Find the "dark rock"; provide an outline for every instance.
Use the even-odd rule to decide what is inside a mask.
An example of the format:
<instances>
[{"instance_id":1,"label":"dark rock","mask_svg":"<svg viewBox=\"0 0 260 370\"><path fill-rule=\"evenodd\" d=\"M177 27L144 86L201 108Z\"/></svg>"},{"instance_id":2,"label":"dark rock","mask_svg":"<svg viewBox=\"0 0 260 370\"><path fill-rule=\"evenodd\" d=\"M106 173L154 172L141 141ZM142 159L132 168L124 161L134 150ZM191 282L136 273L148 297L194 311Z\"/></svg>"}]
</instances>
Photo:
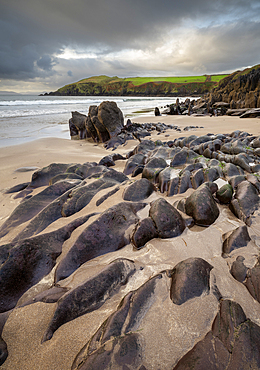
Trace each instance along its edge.
<instances>
[{"instance_id":1,"label":"dark rock","mask_svg":"<svg viewBox=\"0 0 260 370\"><path fill-rule=\"evenodd\" d=\"M167 196L172 196L178 194L179 188L180 177L178 176L173 178L172 178L169 183L168 185L168 189Z\"/></svg>"},{"instance_id":2,"label":"dark rock","mask_svg":"<svg viewBox=\"0 0 260 370\"><path fill-rule=\"evenodd\" d=\"M171 285L170 294L171 299L175 304L180 305L184 303L190 299L201 296L203 294L208 294L210 289L209 286L210 272L213 267L209 263L204 260L200 258L190 258L184 261L183 261L176 265L172 271L172 281Z\"/></svg>"},{"instance_id":3,"label":"dark rock","mask_svg":"<svg viewBox=\"0 0 260 370\"><path fill-rule=\"evenodd\" d=\"M94 142L98 142L99 140L98 134L94 125L92 121L92 117L90 113L91 112L93 107L94 107L95 111L97 108L97 106L90 106L89 109L89 113L87 118L86 119L85 124L86 128L87 136L93 139Z\"/></svg>"},{"instance_id":4,"label":"dark rock","mask_svg":"<svg viewBox=\"0 0 260 370\"><path fill-rule=\"evenodd\" d=\"M204 176L204 172L203 169L198 169L192 173L191 182L193 188L196 189L205 182Z\"/></svg>"},{"instance_id":5,"label":"dark rock","mask_svg":"<svg viewBox=\"0 0 260 370\"><path fill-rule=\"evenodd\" d=\"M85 174L85 178L97 178L101 177L104 173L108 172L109 170L106 166L102 165L96 165L98 166L94 166L88 169Z\"/></svg>"},{"instance_id":6,"label":"dark rock","mask_svg":"<svg viewBox=\"0 0 260 370\"><path fill-rule=\"evenodd\" d=\"M211 141L211 137L206 135L198 137L196 139L192 140L189 144L189 146L191 149L197 145L199 145L203 143L205 143L209 141Z\"/></svg>"},{"instance_id":7,"label":"dark rock","mask_svg":"<svg viewBox=\"0 0 260 370\"><path fill-rule=\"evenodd\" d=\"M132 156L127 160L124 171L122 172L126 175L129 175L134 171L137 166L144 165L145 157L145 155L139 153Z\"/></svg>"},{"instance_id":8,"label":"dark rock","mask_svg":"<svg viewBox=\"0 0 260 370\"><path fill-rule=\"evenodd\" d=\"M120 190L120 187L117 187L115 188L109 192L107 193L96 201L96 206L99 206L100 205L111 196L113 195Z\"/></svg>"},{"instance_id":9,"label":"dark rock","mask_svg":"<svg viewBox=\"0 0 260 370\"><path fill-rule=\"evenodd\" d=\"M4 363L8 356L8 351L7 346L5 341L0 337L0 366Z\"/></svg>"},{"instance_id":10,"label":"dark rock","mask_svg":"<svg viewBox=\"0 0 260 370\"><path fill-rule=\"evenodd\" d=\"M220 309L213 323L211 331L199 342L182 358L181 358L173 370L227 369L228 370L249 368L252 363L256 369L260 367L260 328L249 319L247 319L240 305L235 302L228 300L223 300L220 304Z\"/></svg>"},{"instance_id":11,"label":"dark rock","mask_svg":"<svg viewBox=\"0 0 260 370\"><path fill-rule=\"evenodd\" d=\"M248 157L245 153L241 153L235 156L234 155L233 163L238 166L242 168L244 170L250 173L251 172L251 168L249 164L251 160L249 156ZM245 174L243 173L239 172L241 173L239 174Z\"/></svg>"},{"instance_id":12,"label":"dark rock","mask_svg":"<svg viewBox=\"0 0 260 370\"><path fill-rule=\"evenodd\" d=\"M241 118L251 118L260 117L260 108L254 108L256 109L252 109L248 110L239 117Z\"/></svg>"},{"instance_id":13,"label":"dark rock","mask_svg":"<svg viewBox=\"0 0 260 370\"><path fill-rule=\"evenodd\" d=\"M186 213L194 219L197 225L206 226L210 225L218 218L219 214L219 210L212 196L209 186L203 184L188 197L186 201L185 206Z\"/></svg>"},{"instance_id":14,"label":"dark rock","mask_svg":"<svg viewBox=\"0 0 260 370\"><path fill-rule=\"evenodd\" d=\"M122 111L118 108L116 103L111 101L104 101L99 105L97 114L98 118L98 119L103 125L105 127L109 134L110 138L114 137L120 132L123 127L124 123L124 120Z\"/></svg>"},{"instance_id":15,"label":"dark rock","mask_svg":"<svg viewBox=\"0 0 260 370\"><path fill-rule=\"evenodd\" d=\"M102 190L114 186L118 182L108 181L102 178L93 182L93 183L81 186L71 191L60 210L62 217L68 217L79 211L86 206L97 193Z\"/></svg>"},{"instance_id":16,"label":"dark rock","mask_svg":"<svg viewBox=\"0 0 260 370\"><path fill-rule=\"evenodd\" d=\"M238 184L235 194L234 198L231 202L230 207L231 211L240 219L244 221L249 226L251 222L250 217L255 211L258 206L259 200L258 191L250 182L246 181L242 181L242 182Z\"/></svg>"},{"instance_id":17,"label":"dark rock","mask_svg":"<svg viewBox=\"0 0 260 370\"><path fill-rule=\"evenodd\" d=\"M14 239L16 242L20 240L25 239L37 235L52 223L62 217L62 209L69 197L71 193L71 189L60 196L53 201L40 211L30 222ZM77 189L80 185L76 187Z\"/></svg>"},{"instance_id":18,"label":"dark rock","mask_svg":"<svg viewBox=\"0 0 260 370\"><path fill-rule=\"evenodd\" d=\"M4 191L6 192L3 193L7 194L9 194L13 193L18 192L27 188L27 186L31 183L27 182L26 183L22 183L14 186Z\"/></svg>"},{"instance_id":19,"label":"dark rock","mask_svg":"<svg viewBox=\"0 0 260 370\"><path fill-rule=\"evenodd\" d=\"M254 267L248 270L247 274L247 278L245 283L244 284L247 288L250 293L253 297L255 299L260 303L260 266L259 259L258 257L258 261Z\"/></svg>"},{"instance_id":20,"label":"dark rock","mask_svg":"<svg viewBox=\"0 0 260 370\"><path fill-rule=\"evenodd\" d=\"M155 110L155 116L161 116L160 111L158 107L156 107Z\"/></svg>"},{"instance_id":21,"label":"dark rock","mask_svg":"<svg viewBox=\"0 0 260 370\"><path fill-rule=\"evenodd\" d=\"M115 165L115 161L118 160L122 160L126 159L121 155L116 153L114 154L113 154L103 157L100 161L98 165L103 165L107 167L110 167Z\"/></svg>"},{"instance_id":22,"label":"dark rock","mask_svg":"<svg viewBox=\"0 0 260 370\"><path fill-rule=\"evenodd\" d=\"M70 113L72 113L72 117L69 121L70 135L72 137L78 135L80 139L84 139L86 136L86 130L85 123L87 116L76 111L72 112Z\"/></svg>"},{"instance_id":23,"label":"dark rock","mask_svg":"<svg viewBox=\"0 0 260 370\"><path fill-rule=\"evenodd\" d=\"M39 302L50 303L55 303L66 293L71 289L68 288L56 286L54 286L38 294L31 299L28 299L30 300L24 302L23 304L19 305L19 307L22 307Z\"/></svg>"},{"instance_id":24,"label":"dark rock","mask_svg":"<svg viewBox=\"0 0 260 370\"><path fill-rule=\"evenodd\" d=\"M238 175L230 177L228 181L230 185L231 185L234 190L238 185L239 184L243 181L247 179L246 178L244 175Z\"/></svg>"},{"instance_id":25,"label":"dark rock","mask_svg":"<svg viewBox=\"0 0 260 370\"><path fill-rule=\"evenodd\" d=\"M137 165L133 171L131 176L134 177L135 177L142 173L144 168L144 165L138 165L138 167Z\"/></svg>"},{"instance_id":26,"label":"dark rock","mask_svg":"<svg viewBox=\"0 0 260 370\"><path fill-rule=\"evenodd\" d=\"M110 138L110 134L105 125L101 122L97 116L92 116L91 119L92 123L95 128L98 137L98 141L100 142L104 142L108 141L111 137Z\"/></svg>"},{"instance_id":27,"label":"dark rock","mask_svg":"<svg viewBox=\"0 0 260 370\"><path fill-rule=\"evenodd\" d=\"M175 170L171 167L167 167L161 171L158 176L159 189L161 193L167 192L168 190L169 184L173 175L175 174Z\"/></svg>"},{"instance_id":28,"label":"dark rock","mask_svg":"<svg viewBox=\"0 0 260 370\"><path fill-rule=\"evenodd\" d=\"M260 190L260 182L258 178L258 176L252 174L248 174L246 177L247 181L248 181L253 185L254 185L258 192L259 194Z\"/></svg>"},{"instance_id":29,"label":"dark rock","mask_svg":"<svg viewBox=\"0 0 260 370\"><path fill-rule=\"evenodd\" d=\"M246 278L248 269L244 264L244 262L245 258L242 256L238 256L231 266L231 270L230 271L233 277L238 281L242 283Z\"/></svg>"},{"instance_id":30,"label":"dark rock","mask_svg":"<svg viewBox=\"0 0 260 370\"><path fill-rule=\"evenodd\" d=\"M0 228L0 237L2 237L15 227L31 219L52 202L71 189L76 186L79 182L69 181L63 181L48 187L41 192L19 204L8 218Z\"/></svg>"},{"instance_id":31,"label":"dark rock","mask_svg":"<svg viewBox=\"0 0 260 370\"><path fill-rule=\"evenodd\" d=\"M190 164L184 167L183 172L184 170L192 172L193 171L203 168L203 167L202 163L196 162L197 163Z\"/></svg>"},{"instance_id":32,"label":"dark rock","mask_svg":"<svg viewBox=\"0 0 260 370\"><path fill-rule=\"evenodd\" d=\"M205 181L213 182L213 181L217 180L220 176L218 168L214 167L209 167L211 168L206 168L204 171L204 175Z\"/></svg>"},{"instance_id":33,"label":"dark rock","mask_svg":"<svg viewBox=\"0 0 260 370\"><path fill-rule=\"evenodd\" d=\"M241 175L239 169L234 164L230 163L226 163L225 165L224 163L223 173L224 171L225 176L230 177L237 176Z\"/></svg>"},{"instance_id":34,"label":"dark rock","mask_svg":"<svg viewBox=\"0 0 260 370\"><path fill-rule=\"evenodd\" d=\"M102 190L119 184L123 182L128 178L120 172L110 169L105 171L101 178L91 183L86 185L83 183L66 192L48 205L35 217L32 220L17 236L14 240L20 240L37 234L44 230L50 224L62 217L68 217L78 212L87 205L98 192ZM96 166L95 169L100 166Z\"/></svg>"},{"instance_id":35,"label":"dark rock","mask_svg":"<svg viewBox=\"0 0 260 370\"><path fill-rule=\"evenodd\" d=\"M145 155L149 152L155 149L156 145L153 141L147 140L143 140L139 145L135 147L133 155L134 154L141 154Z\"/></svg>"},{"instance_id":36,"label":"dark rock","mask_svg":"<svg viewBox=\"0 0 260 370\"><path fill-rule=\"evenodd\" d=\"M231 202L233 194L233 189L231 185L229 184L225 184L216 192L216 196L218 200L222 203L227 204Z\"/></svg>"},{"instance_id":37,"label":"dark rock","mask_svg":"<svg viewBox=\"0 0 260 370\"><path fill-rule=\"evenodd\" d=\"M135 266L132 261L125 259L118 259L111 263L95 276L91 277L87 281L65 294L58 302L58 306L50 322L46 332L44 335L42 342L44 342L51 339L54 333L61 325L87 313L95 310L101 306L105 301L113 295L120 286L125 284L127 280L135 271Z\"/></svg>"},{"instance_id":38,"label":"dark rock","mask_svg":"<svg viewBox=\"0 0 260 370\"><path fill-rule=\"evenodd\" d=\"M155 224L158 234L159 238L170 238L178 236L184 231L185 227L184 221L178 211L169 203L163 198L159 198L151 203L149 214Z\"/></svg>"},{"instance_id":39,"label":"dark rock","mask_svg":"<svg viewBox=\"0 0 260 370\"><path fill-rule=\"evenodd\" d=\"M115 166L115 161L114 163L113 156L111 155L109 155L104 157L100 160L99 165L103 165L107 167Z\"/></svg>"},{"instance_id":40,"label":"dark rock","mask_svg":"<svg viewBox=\"0 0 260 370\"><path fill-rule=\"evenodd\" d=\"M224 256L229 254L230 253L234 250L240 248L245 247L251 239L248 233L247 226L241 226L236 229L230 233L225 234L223 237L224 242L223 243L223 254Z\"/></svg>"},{"instance_id":41,"label":"dark rock","mask_svg":"<svg viewBox=\"0 0 260 370\"><path fill-rule=\"evenodd\" d=\"M22 240L19 242L14 242L1 246L1 255L2 265L0 271L0 282L1 286L0 297L0 313L14 308L19 299L29 288L37 283L52 270L56 262L56 258L61 254L63 242L68 239L73 231L88 220L93 214L76 219L65 226L55 231L31 238Z\"/></svg>"},{"instance_id":42,"label":"dark rock","mask_svg":"<svg viewBox=\"0 0 260 370\"><path fill-rule=\"evenodd\" d=\"M184 193L190 188L192 187L192 184L190 179L191 177L191 172L186 170L184 170L181 174L180 178L179 179L179 185L178 192L179 194Z\"/></svg>"},{"instance_id":43,"label":"dark rock","mask_svg":"<svg viewBox=\"0 0 260 370\"><path fill-rule=\"evenodd\" d=\"M217 193L216 192L218 189L218 187L216 183L212 182L205 182L204 184L208 186L211 192L211 194Z\"/></svg>"},{"instance_id":44,"label":"dark rock","mask_svg":"<svg viewBox=\"0 0 260 370\"><path fill-rule=\"evenodd\" d=\"M145 178L152 182L156 183L159 174L163 169L167 167L167 165L166 161L162 158L161 158L153 157L155 158L151 158L150 160L145 166L142 173L142 178Z\"/></svg>"},{"instance_id":45,"label":"dark rock","mask_svg":"<svg viewBox=\"0 0 260 370\"><path fill-rule=\"evenodd\" d=\"M60 181L69 180L78 180L82 181L83 179L83 177L74 173L69 173L65 172L67 173L62 173L55 176L49 181L49 185L52 185Z\"/></svg>"},{"instance_id":46,"label":"dark rock","mask_svg":"<svg viewBox=\"0 0 260 370\"><path fill-rule=\"evenodd\" d=\"M150 217L147 217L139 222L136 227L133 233L132 238L132 242L137 249L141 248L150 240L157 237L158 234L153 221Z\"/></svg>"},{"instance_id":47,"label":"dark rock","mask_svg":"<svg viewBox=\"0 0 260 370\"><path fill-rule=\"evenodd\" d=\"M108 149L112 148L114 150L119 146L124 144L126 141L126 137L120 137L119 135L115 137L114 137L107 141L104 145L106 149ZM133 141L134 139L133 135L132 137L128 138L128 140L132 139Z\"/></svg>"},{"instance_id":48,"label":"dark rock","mask_svg":"<svg viewBox=\"0 0 260 370\"><path fill-rule=\"evenodd\" d=\"M183 165L187 163L191 163L197 156L197 154L191 150L186 150L188 149L184 148L183 149L175 154L170 164L171 167L177 167Z\"/></svg>"},{"instance_id":49,"label":"dark rock","mask_svg":"<svg viewBox=\"0 0 260 370\"><path fill-rule=\"evenodd\" d=\"M149 308L154 303L155 290L157 286L162 278L162 274L159 274L148 281L135 291L127 294L123 299L114 313L104 322L90 340L81 350L76 357L72 366L72 370L85 369L89 368L96 369L102 369L107 370L112 368L128 369L127 365L134 369L144 370L146 369L142 364L143 358L142 351L144 347L143 338L137 331L141 324ZM108 342L113 345L107 346Z\"/></svg>"},{"instance_id":50,"label":"dark rock","mask_svg":"<svg viewBox=\"0 0 260 370\"><path fill-rule=\"evenodd\" d=\"M79 267L84 263L91 259L106 253L118 250L126 245L130 240L125 236L125 231L132 225L136 224L140 218L135 214L147 204L141 203L130 203L122 202L108 209L96 220L88 226L80 235L65 257L59 264L56 271L55 282L64 279L70 275Z\"/></svg>"},{"instance_id":51,"label":"dark rock","mask_svg":"<svg viewBox=\"0 0 260 370\"><path fill-rule=\"evenodd\" d=\"M55 176L66 171L69 168L70 164L53 163L48 166L41 169L33 173L32 178L30 185L31 187L35 188L37 187L49 185L49 181Z\"/></svg>"},{"instance_id":52,"label":"dark rock","mask_svg":"<svg viewBox=\"0 0 260 370\"><path fill-rule=\"evenodd\" d=\"M151 182L144 178L141 179L136 181L127 187L124 191L123 195L123 199L129 201L140 201L144 199L149 197L154 191L155 190L154 186Z\"/></svg>"}]
</instances>

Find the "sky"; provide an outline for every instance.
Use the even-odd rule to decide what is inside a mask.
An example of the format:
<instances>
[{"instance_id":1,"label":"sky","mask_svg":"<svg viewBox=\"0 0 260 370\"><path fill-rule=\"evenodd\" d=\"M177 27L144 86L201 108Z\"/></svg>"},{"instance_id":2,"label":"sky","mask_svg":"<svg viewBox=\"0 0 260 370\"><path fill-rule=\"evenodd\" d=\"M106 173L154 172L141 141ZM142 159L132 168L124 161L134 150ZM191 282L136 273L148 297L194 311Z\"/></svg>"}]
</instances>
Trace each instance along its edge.
<instances>
[{"instance_id":1,"label":"sky","mask_svg":"<svg viewBox=\"0 0 260 370\"><path fill-rule=\"evenodd\" d=\"M21 93L43 93L53 91L67 84L92 76L104 74L110 76L126 77L143 76L180 76L228 73L246 68L260 63L260 0L254 0L98 0L0 0L0 91L13 91Z\"/></svg>"}]
</instances>

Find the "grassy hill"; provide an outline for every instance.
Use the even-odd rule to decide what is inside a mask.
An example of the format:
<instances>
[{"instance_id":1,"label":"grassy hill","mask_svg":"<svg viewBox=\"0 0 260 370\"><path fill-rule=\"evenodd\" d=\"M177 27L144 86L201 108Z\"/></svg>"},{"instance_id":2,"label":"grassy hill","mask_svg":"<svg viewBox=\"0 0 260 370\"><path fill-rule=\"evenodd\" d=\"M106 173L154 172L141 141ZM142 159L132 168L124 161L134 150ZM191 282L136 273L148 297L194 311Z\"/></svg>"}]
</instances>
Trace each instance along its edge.
<instances>
[{"instance_id":1,"label":"grassy hill","mask_svg":"<svg viewBox=\"0 0 260 370\"><path fill-rule=\"evenodd\" d=\"M192 95L197 96L206 93L219 83L219 81L229 75L212 75L194 76L172 77L142 77L120 78L116 76L112 77L102 75L100 76L93 76L65 86L49 94L52 95L56 95L93 96L97 95L104 96L183 96Z\"/></svg>"}]
</instances>

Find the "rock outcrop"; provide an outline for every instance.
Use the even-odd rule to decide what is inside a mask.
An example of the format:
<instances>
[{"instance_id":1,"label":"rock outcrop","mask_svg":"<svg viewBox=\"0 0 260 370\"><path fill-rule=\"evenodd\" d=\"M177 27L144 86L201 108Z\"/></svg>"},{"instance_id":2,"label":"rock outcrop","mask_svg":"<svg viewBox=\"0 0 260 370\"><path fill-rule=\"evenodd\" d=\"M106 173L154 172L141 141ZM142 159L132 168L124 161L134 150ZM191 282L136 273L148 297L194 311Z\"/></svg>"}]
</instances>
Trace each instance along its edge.
<instances>
[{"instance_id":1,"label":"rock outcrop","mask_svg":"<svg viewBox=\"0 0 260 370\"><path fill-rule=\"evenodd\" d=\"M258 65L254 67L243 71L239 71L235 72L224 78L220 81L217 87L213 88L211 92L207 95L205 100L211 104L215 108L220 107L220 102L224 103L221 106L226 110L229 108L234 111L227 113L233 115L242 114L246 114L242 110L245 108L260 108L260 66ZM259 116L260 114L259 110L254 112ZM248 117L249 113L243 116Z\"/></svg>"}]
</instances>

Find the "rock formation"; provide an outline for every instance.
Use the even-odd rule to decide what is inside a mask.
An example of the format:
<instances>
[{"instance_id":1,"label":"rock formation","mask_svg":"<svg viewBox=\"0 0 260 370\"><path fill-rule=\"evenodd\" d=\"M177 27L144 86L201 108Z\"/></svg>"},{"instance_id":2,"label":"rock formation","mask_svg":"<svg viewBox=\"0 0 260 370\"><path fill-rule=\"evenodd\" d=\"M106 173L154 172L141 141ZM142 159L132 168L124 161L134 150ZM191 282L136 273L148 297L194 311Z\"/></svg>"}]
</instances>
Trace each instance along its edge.
<instances>
[{"instance_id":1,"label":"rock formation","mask_svg":"<svg viewBox=\"0 0 260 370\"><path fill-rule=\"evenodd\" d=\"M143 140L124 156L115 153L102 158L98 164L93 162L62 164L52 164L34 172L30 182L16 185L4 193L5 198L17 195L21 202L9 217L2 221L0 232L0 334L0 362L4 370L14 369L17 364L24 369L34 368L47 369L57 368L57 360L62 370L113 369L127 370L174 369L260 369L260 268L259 201L260 183L259 176L260 138L241 131L223 135L187 136L167 142ZM104 125L105 115L97 115L98 121ZM107 132L116 134L116 129L111 125ZM31 345L26 345L30 337Z\"/></svg>"}]
</instances>

